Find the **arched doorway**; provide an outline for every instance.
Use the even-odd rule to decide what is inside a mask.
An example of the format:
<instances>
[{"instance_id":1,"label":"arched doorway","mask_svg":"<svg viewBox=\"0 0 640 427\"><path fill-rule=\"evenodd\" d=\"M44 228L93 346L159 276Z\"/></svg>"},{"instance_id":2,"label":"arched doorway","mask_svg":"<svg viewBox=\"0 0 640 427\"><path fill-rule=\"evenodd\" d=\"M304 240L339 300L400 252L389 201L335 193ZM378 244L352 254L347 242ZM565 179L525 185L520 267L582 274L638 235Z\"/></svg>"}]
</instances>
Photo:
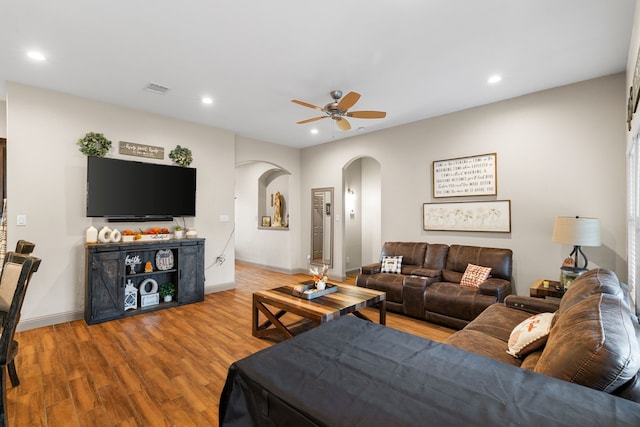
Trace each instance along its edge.
<instances>
[{"instance_id":1,"label":"arched doorway","mask_svg":"<svg viewBox=\"0 0 640 427\"><path fill-rule=\"evenodd\" d=\"M381 245L381 164L374 158L365 156L356 158L347 163L343 169L343 204L344 208L343 235L343 251L344 257L342 261L346 275L358 273L360 266L378 261Z\"/></svg>"}]
</instances>

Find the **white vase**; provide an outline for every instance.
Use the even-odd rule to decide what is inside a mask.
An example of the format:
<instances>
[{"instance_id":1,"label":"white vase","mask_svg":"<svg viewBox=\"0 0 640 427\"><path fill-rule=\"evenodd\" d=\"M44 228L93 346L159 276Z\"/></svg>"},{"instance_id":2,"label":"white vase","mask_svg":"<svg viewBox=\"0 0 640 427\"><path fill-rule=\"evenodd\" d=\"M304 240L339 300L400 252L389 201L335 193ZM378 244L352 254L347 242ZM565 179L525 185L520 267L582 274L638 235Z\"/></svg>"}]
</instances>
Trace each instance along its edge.
<instances>
[{"instance_id":1,"label":"white vase","mask_svg":"<svg viewBox=\"0 0 640 427\"><path fill-rule=\"evenodd\" d=\"M184 231L182 230L175 230L174 233L174 238L177 239L182 239L184 236Z\"/></svg>"},{"instance_id":2,"label":"white vase","mask_svg":"<svg viewBox=\"0 0 640 427\"><path fill-rule=\"evenodd\" d=\"M86 242L89 243L97 243L98 239L98 231L93 225L86 230Z\"/></svg>"},{"instance_id":3,"label":"white vase","mask_svg":"<svg viewBox=\"0 0 640 427\"><path fill-rule=\"evenodd\" d=\"M171 302L172 300L172 295L168 295L164 296L164 302Z\"/></svg>"},{"instance_id":4,"label":"white vase","mask_svg":"<svg viewBox=\"0 0 640 427\"><path fill-rule=\"evenodd\" d=\"M110 242L111 234L112 230L107 226L105 226L99 231L98 236L98 240L103 243L107 243Z\"/></svg>"},{"instance_id":5,"label":"white vase","mask_svg":"<svg viewBox=\"0 0 640 427\"><path fill-rule=\"evenodd\" d=\"M110 240L111 242L116 243L120 241L122 237L122 235L120 231L116 229L114 229L110 234Z\"/></svg>"}]
</instances>

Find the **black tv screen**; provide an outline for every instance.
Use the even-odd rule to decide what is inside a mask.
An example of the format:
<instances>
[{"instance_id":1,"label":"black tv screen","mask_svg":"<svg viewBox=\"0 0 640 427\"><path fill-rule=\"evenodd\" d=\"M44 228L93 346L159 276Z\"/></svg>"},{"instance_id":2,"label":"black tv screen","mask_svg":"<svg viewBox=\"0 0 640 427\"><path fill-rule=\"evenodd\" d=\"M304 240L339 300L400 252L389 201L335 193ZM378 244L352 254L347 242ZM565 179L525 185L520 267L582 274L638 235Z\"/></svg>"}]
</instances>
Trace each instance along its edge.
<instances>
[{"instance_id":1,"label":"black tv screen","mask_svg":"<svg viewBox=\"0 0 640 427\"><path fill-rule=\"evenodd\" d=\"M196 169L183 167L99 157L88 156L87 177L87 217L106 217L112 220L144 220L167 219L182 216L195 216L196 188Z\"/></svg>"}]
</instances>

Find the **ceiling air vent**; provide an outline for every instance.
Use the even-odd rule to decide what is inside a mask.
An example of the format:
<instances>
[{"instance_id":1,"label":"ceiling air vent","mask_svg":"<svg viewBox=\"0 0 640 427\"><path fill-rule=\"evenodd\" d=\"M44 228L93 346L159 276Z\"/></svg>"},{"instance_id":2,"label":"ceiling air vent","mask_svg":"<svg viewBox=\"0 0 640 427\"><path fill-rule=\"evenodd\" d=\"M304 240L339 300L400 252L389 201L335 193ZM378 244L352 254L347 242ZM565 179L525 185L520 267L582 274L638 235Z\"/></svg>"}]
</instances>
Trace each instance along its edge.
<instances>
[{"instance_id":1,"label":"ceiling air vent","mask_svg":"<svg viewBox=\"0 0 640 427\"><path fill-rule=\"evenodd\" d=\"M153 83L149 83L144 89L147 91L158 94L164 94L170 89L166 87L158 84Z\"/></svg>"}]
</instances>

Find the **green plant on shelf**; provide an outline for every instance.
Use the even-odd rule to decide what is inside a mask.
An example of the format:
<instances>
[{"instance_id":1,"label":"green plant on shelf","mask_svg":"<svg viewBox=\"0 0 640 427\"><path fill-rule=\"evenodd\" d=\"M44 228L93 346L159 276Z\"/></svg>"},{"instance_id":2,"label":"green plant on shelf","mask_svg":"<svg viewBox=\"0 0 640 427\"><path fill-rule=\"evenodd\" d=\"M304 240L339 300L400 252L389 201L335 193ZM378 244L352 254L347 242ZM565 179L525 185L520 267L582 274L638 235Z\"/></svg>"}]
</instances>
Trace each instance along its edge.
<instances>
[{"instance_id":1,"label":"green plant on shelf","mask_svg":"<svg viewBox=\"0 0 640 427\"><path fill-rule=\"evenodd\" d=\"M174 296L176 291L175 286L170 282L166 282L168 283L163 283L159 288L159 297L164 298L168 296Z\"/></svg>"}]
</instances>

